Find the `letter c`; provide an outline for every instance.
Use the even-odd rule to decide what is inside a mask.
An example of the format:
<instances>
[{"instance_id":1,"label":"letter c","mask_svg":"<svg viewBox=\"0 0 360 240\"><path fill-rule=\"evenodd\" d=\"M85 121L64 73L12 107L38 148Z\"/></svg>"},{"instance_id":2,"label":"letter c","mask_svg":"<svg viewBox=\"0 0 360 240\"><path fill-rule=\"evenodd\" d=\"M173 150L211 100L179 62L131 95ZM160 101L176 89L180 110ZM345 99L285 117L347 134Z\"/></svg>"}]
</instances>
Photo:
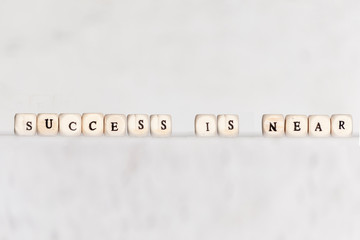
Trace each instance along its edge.
<instances>
[{"instance_id":1,"label":"letter c","mask_svg":"<svg viewBox=\"0 0 360 240\"><path fill-rule=\"evenodd\" d=\"M73 128L72 125L76 125L75 126L77 125L76 122L70 122L69 127L70 130L72 131L76 131L77 129L78 128Z\"/></svg>"},{"instance_id":2,"label":"letter c","mask_svg":"<svg viewBox=\"0 0 360 240\"><path fill-rule=\"evenodd\" d=\"M93 121L89 123L89 129L92 131L96 130L96 127L91 126L94 124L96 125L97 122L95 121Z\"/></svg>"}]
</instances>

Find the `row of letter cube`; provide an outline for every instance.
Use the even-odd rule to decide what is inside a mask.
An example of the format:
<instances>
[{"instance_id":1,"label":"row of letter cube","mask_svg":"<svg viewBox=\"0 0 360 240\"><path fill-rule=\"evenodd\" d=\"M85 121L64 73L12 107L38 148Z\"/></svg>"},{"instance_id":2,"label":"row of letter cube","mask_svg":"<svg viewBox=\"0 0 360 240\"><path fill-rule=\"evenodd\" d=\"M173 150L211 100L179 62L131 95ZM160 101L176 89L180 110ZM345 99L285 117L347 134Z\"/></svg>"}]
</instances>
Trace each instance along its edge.
<instances>
[{"instance_id":1,"label":"row of letter cube","mask_svg":"<svg viewBox=\"0 0 360 240\"><path fill-rule=\"evenodd\" d=\"M280 137L285 135L291 137L304 137L308 135L312 137L327 137L331 136L338 137L351 137L353 130L352 116L345 114L341 115L341 114L332 115L331 118L326 115L312 115L308 117L305 115L287 115L285 119L284 119L283 115L275 114L264 114L262 121L262 131L264 136L273 137Z\"/></svg>"},{"instance_id":2,"label":"row of letter cube","mask_svg":"<svg viewBox=\"0 0 360 240\"><path fill-rule=\"evenodd\" d=\"M15 134L25 136L31 136L36 134L44 136L53 136L59 134L65 136L78 136L82 134L86 136L100 136L104 134L108 136L122 136L126 135L126 131L130 136L136 136L141 137L148 136L150 131L152 136L163 137L170 136L172 132L172 120L170 115L151 115L149 120L149 115L139 114L134 114L126 116L122 114L111 114L105 115L98 113L87 113L83 114L37 114L15 114L15 126L14 128Z\"/></svg>"},{"instance_id":3,"label":"row of letter cube","mask_svg":"<svg viewBox=\"0 0 360 240\"><path fill-rule=\"evenodd\" d=\"M215 116L210 114L200 114L195 116L195 135L202 137L210 137L218 135L226 137L234 137L239 135L239 118L237 115L229 114Z\"/></svg>"}]
</instances>

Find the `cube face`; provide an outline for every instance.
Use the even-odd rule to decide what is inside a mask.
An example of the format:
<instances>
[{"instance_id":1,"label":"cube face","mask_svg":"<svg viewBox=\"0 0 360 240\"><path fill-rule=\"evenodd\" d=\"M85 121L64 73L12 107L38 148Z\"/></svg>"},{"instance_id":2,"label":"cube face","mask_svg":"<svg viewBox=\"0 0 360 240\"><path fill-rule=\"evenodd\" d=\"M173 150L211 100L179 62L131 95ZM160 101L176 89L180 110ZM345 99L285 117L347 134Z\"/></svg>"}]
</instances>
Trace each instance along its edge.
<instances>
[{"instance_id":1,"label":"cube face","mask_svg":"<svg viewBox=\"0 0 360 240\"><path fill-rule=\"evenodd\" d=\"M227 137L235 137L239 135L239 119L238 115L228 114L224 114L226 115L218 115L217 118L217 127L218 133L220 136Z\"/></svg>"},{"instance_id":2,"label":"cube face","mask_svg":"<svg viewBox=\"0 0 360 240\"><path fill-rule=\"evenodd\" d=\"M14 132L16 135L23 136L34 136L36 133L36 126L37 118L36 114L24 113L22 114L16 114L14 118Z\"/></svg>"},{"instance_id":3,"label":"cube face","mask_svg":"<svg viewBox=\"0 0 360 240\"><path fill-rule=\"evenodd\" d=\"M195 116L195 133L197 136L204 137L212 137L217 135L217 119L215 115L207 114L200 114Z\"/></svg>"},{"instance_id":4,"label":"cube face","mask_svg":"<svg viewBox=\"0 0 360 240\"><path fill-rule=\"evenodd\" d=\"M58 124L58 116L57 114L49 113L44 113L42 114L38 114L37 119L37 131L38 135L43 136L54 136L58 134L59 125Z\"/></svg>"},{"instance_id":5,"label":"cube face","mask_svg":"<svg viewBox=\"0 0 360 240\"><path fill-rule=\"evenodd\" d=\"M353 132L353 125L352 116L347 114L336 114L331 116L331 135L335 137L351 137Z\"/></svg>"},{"instance_id":6,"label":"cube face","mask_svg":"<svg viewBox=\"0 0 360 240\"><path fill-rule=\"evenodd\" d=\"M104 129L104 118L103 114L99 113L86 113L82 115L82 132L84 136L99 136L103 135Z\"/></svg>"},{"instance_id":7,"label":"cube face","mask_svg":"<svg viewBox=\"0 0 360 240\"><path fill-rule=\"evenodd\" d=\"M326 115L312 115L308 117L309 132L309 136L314 137L329 137L330 135L330 117Z\"/></svg>"},{"instance_id":8,"label":"cube face","mask_svg":"<svg viewBox=\"0 0 360 240\"><path fill-rule=\"evenodd\" d=\"M159 115L151 115L150 118L150 127L151 135L155 137L167 137L171 136L172 132L172 119L170 115L161 114Z\"/></svg>"},{"instance_id":9,"label":"cube face","mask_svg":"<svg viewBox=\"0 0 360 240\"><path fill-rule=\"evenodd\" d=\"M104 116L104 132L106 136L124 136L126 135L127 121L126 116L122 114L109 114Z\"/></svg>"},{"instance_id":10,"label":"cube face","mask_svg":"<svg viewBox=\"0 0 360 240\"><path fill-rule=\"evenodd\" d=\"M59 131L60 135L65 136L80 136L82 131L82 126L81 114L60 114L59 117Z\"/></svg>"},{"instance_id":11,"label":"cube face","mask_svg":"<svg viewBox=\"0 0 360 240\"><path fill-rule=\"evenodd\" d=\"M127 127L129 136L140 137L144 137L149 135L149 119L148 115L144 114L132 114L127 116Z\"/></svg>"},{"instance_id":12,"label":"cube face","mask_svg":"<svg viewBox=\"0 0 360 240\"><path fill-rule=\"evenodd\" d=\"M308 119L306 115L287 115L285 119L285 130L286 136L293 137L306 137L308 134Z\"/></svg>"},{"instance_id":13,"label":"cube face","mask_svg":"<svg viewBox=\"0 0 360 240\"><path fill-rule=\"evenodd\" d=\"M264 114L262 120L262 132L264 136L269 137L280 137L284 136L285 124L283 123L285 123L283 115L277 114Z\"/></svg>"}]
</instances>

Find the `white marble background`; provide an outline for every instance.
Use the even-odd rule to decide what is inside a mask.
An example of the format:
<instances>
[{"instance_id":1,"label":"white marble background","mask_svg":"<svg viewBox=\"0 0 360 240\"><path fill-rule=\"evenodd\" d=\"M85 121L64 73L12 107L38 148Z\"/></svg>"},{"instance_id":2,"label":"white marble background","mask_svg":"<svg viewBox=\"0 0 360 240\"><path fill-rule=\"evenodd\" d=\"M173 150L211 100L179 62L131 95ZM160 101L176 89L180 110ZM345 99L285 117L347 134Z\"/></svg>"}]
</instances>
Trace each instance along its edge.
<instances>
[{"instance_id":1,"label":"white marble background","mask_svg":"<svg viewBox=\"0 0 360 240\"><path fill-rule=\"evenodd\" d=\"M173 115L175 135L192 134L194 115L198 113L238 113L240 117L240 131L242 135L259 134L261 130L261 115L265 113L289 113L316 114L349 113L353 115L355 133L359 131L360 103L360 1L282 0L153 1L139 0L126 1L100 0L0 0L0 132L10 135L13 128L13 115L18 112L168 113ZM360 238L360 150L357 139L286 139L276 140L260 138L212 139L186 138L155 139L111 138L19 138L0 135L0 240L31 240L154 239L158 240L181 239L272 239L331 240Z\"/></svg>"}]
</instances>

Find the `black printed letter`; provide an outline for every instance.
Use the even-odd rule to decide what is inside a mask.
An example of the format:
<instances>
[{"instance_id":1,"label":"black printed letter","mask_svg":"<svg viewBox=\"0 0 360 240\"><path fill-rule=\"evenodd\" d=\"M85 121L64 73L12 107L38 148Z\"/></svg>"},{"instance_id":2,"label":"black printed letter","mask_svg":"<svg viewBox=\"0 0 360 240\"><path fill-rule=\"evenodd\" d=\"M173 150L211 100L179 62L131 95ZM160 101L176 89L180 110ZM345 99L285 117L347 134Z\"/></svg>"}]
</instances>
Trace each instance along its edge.
<instances>
[{"instance_id":1,"label":"black printed letter","mask_svg":"<svg viewBox=\"0 0 360 240\"><path fill-rule=\"evenodd\" d=\"M339 129L344 129L345 130L344 124L346 123L343 121L339 121Z\"/></svg>"},{"instance_id":2,"label":"black printed letter","mask_svg":"<svg viewBox=\"0 0 360 240\"><path fill-rule=\"evenodd\" d=\"M32 122L28 121L26 124L27 128L26 126L26 130L30 131L31 129L32 131Z\"/></svg>"},{"instance_id":3,"label":"black printed letter","mask_svg":"<svg viewBox=\"0 0 360 240\"><path fill-rule=\"evenodd\" d=\"M52 127L53 119L50 119L50 126L49 123L49 119L45 119L45 124L46 128L51 129Z\"/></svg>"},{"instance_id":4,"label":"black printed letter","mask_svg":"<svg viewBox=\"0 0 360 240\"><path fill-rule=\"evenodd\" d=\"M274 131L276 132L278 130L276 128L277 122L273 122L275 123L273 124L270 122L269 132Z\"/></svg>"},{"instance_id":5,"label":"black printed letter","mask_svg":"<svg viewBox=\"0 0 360 240\"><path fill-rule=\"evenodd\" d=\"M69 127L70 130L72 131L76 131L77 129L72 127L72 125L75 125L76 127L76 122L70 122Z\"/></svg>"},{"instance_id":6,"label":"black printed letter","mask_svg":"<svg viewBox=\"0 0 360 240\"><path fill-rule=\"evenodd\" d=\"M91 123L90 121L89 128L92 132L93 131L97 129L96 128L91 126L93 125L91 124L96 124L96 121L92 121Z\"/></svg>"},{"instance_id":7,"label":"black printed letter","mask_svg":"<svg viewBox=\"0 0 360 240\"><path fill-rule=\"evenodd\" d=\"M233 122L235 122L233 120L229 120L228 122L229 126L228 125L228 130L233 130L234 128Z\"/></svg>"},{"instance_id":8,"label":"black printed letter","mask_svg":"<svg viewBox=\"0 0 360 240\"><path fill-rule=\"evenodd\" d=\"M118 123L116 122L111 122L111 131L118 131Z\"/></svg>"},{"instance_id":9,"label":"black printed letter","mask_svg":"<svg viewBox=\"0 0 360 240\"><path fill-rule=\"evenodd\" d=\"M143 121L144 122L143 120L139 120L138 122L139 124L138 129L140 130L144 129Z\"/></svg>"},{"instance_id":10,"label":"black printed letter","mask_svg":"<svg viewBox=\"0 0 360 240\"><path fill-rule=\"evenodd\" d=\"M322 131L320 123L318 121L318 124L316 126L315 131L319 131L317 130Z\"/></svg>"},{"instance_id":11,"label":"black printed letter","mask_svg":"<svg viewBox=\"0 0 360 240\"><path fill-rule=\"evenodd\" d=\"M300 126L300 122L299 121L295 121L297 122L294 122L294 131L300 131L301 130Z\"/></svg>"},{"instance_id":12,"label":"black printed letter","mask_svg":"<svg viewBox=\"0 0 360 240\"><path fill-rule=\"evenodd\" d=\"M166 130L167 126L166 128L166 120L162 120L161 123L161 130Z\"/></svg>"}]
</instances>

